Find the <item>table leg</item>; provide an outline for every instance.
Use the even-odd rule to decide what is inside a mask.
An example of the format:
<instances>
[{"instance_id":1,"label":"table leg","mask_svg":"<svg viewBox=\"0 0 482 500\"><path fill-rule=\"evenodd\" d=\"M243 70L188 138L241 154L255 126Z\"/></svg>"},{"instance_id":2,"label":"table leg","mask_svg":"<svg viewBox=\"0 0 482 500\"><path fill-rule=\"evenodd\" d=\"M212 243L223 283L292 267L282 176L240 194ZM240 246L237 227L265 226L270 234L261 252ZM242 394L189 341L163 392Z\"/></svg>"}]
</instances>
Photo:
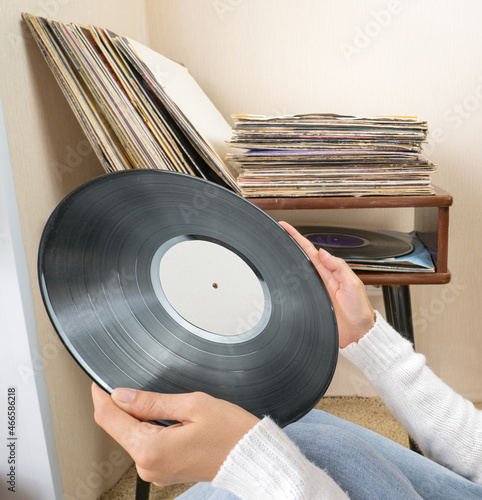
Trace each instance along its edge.
<instances>
[{"instance_id":1,"label":"table leg","mask_svg":"<svg viewBox=\"0 0 482 500\"><path fill-rule=\"evenodd\" d=\"M405 338L414 345L414 336L409 285L383 285L382 288L387 322ZM416 442L409 436L409 440L410 448L417 452L422 453Z\"/></svg>"},{"instance_id":2,"label":"table leg","mask_svg":"<svg viewBox=\"0 0 482 500\"><path fill-rule=\"evenodd\" d=\"M136 493L135 500L147 500L149 499L150 491L150 483L145 481L138 475L137 474Z\"/></svg>"},{"instance_id":3,"label":"table leg","mask_svg":"<svg viewBox=\"0 0 482 500\"><path fill-rule=\"evenodd\" d=\"M383 285L382 288L387 322L405 338L414 344L414 336L412 320L410 290L408 285Z\"/></svg>"}]
</instances>

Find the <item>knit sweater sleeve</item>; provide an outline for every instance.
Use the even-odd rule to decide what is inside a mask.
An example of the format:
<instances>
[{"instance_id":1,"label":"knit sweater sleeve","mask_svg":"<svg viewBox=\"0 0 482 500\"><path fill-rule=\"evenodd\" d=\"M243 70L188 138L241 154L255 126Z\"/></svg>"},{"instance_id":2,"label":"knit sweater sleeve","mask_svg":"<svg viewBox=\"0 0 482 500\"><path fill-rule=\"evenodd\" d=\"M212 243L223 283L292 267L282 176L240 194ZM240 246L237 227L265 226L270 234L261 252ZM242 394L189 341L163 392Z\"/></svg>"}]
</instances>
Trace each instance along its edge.
<instances>
[{"instance_id":1,"label":"knit sweater sleeve","mask_svg":"<svg viewBox=\"0 0 482 500\"><path fill-rule=\"evenodd\" d=\"M477 483L482 483L482 412L476 409L472 403L456 393L431 371L426 365L425 356L414 352L412 344L397 333L377 312L377 319L374 327L360 340L349 345L339 352L361 369L372 383L380 396L392 413L402 424L427 456L463 476Z\"/></svg>"},{"instance_id":2,"label":"knit sweater sleeve","mask_svg":"<svg viewBox=\"0 0 482 500\"><path fill-rule=\"evenodd\" d=\"M212 486L225 489L236 495L242 500L312 500L316 499L339 500L345 500L349 498L335 482L322 470L318 468L305 457L297 447L279 427L270 419L265 417L240 440L228 456L212 482Z\"/></svg>"}]
</instances>

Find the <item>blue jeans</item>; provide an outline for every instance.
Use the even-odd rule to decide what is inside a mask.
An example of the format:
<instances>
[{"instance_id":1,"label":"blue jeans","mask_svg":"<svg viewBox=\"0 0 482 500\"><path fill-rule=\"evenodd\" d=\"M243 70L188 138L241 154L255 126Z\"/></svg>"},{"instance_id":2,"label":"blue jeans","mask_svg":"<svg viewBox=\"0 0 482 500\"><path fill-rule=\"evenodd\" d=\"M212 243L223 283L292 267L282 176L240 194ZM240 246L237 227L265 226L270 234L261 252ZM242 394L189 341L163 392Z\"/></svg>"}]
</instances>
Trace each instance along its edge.
<instances>
[{"instance_id":1,"label":"blue jeans","mask_svg":"<svg viewBox=\"0 0 482 500\"><path fill-rule=\"evenodd\" d=\"M313 410L304 417L285 428L285 432L298 446L307 458L328 473L352 500L410 500L414 499L437 500L480 500L482 496L482 486L472 482L436 463L388 439L362 427L319 410ZM233 500L237 498L227 491L211 487L210 483L199 483L177 498L184 500Z\"/></svg>"}]
</instances>

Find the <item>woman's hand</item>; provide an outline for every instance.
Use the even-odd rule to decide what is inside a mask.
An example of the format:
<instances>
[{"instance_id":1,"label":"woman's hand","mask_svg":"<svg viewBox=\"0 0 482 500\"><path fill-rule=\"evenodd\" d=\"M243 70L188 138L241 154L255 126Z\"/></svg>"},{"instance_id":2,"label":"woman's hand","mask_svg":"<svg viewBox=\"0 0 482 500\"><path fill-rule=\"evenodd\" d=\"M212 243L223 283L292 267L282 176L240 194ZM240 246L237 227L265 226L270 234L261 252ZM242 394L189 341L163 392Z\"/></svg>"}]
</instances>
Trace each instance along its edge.
<instances>
[{"instance_id":1,"label":"woman's hand","mask_svg":"<svg viewBox=\"0 0 482 500\"><path fill-rule=\"evenodd\" d=\"M160 394L128 389L116 389L110 396L94 383L92 389L96 422L108 432L134 459L139 476L146 481L159 485L165 485L183 482L211 481L234 446L260 420L238 406L202 393L178 394ZM174 420L180 422L168 427L164 427L148 422L154 420Z\"/></svg>"},{"instance_id":2,"label":"woman's hand","mask_svg":"<svg viewBox=\"0 0 482 500\"><path fill-rule=\"evenodd\" d=\"M376 318L375 313L368 299L364 285L344 260L333 256L323 249L317 250L312 243L289 224L285 222L280 222L281 226L289 233L305 252L312 262L323 280L328 291L334 307L338 325L340 347L345 347L352 342L356 342L362 337L373 327Z\"/></svg>"}]
</instances>

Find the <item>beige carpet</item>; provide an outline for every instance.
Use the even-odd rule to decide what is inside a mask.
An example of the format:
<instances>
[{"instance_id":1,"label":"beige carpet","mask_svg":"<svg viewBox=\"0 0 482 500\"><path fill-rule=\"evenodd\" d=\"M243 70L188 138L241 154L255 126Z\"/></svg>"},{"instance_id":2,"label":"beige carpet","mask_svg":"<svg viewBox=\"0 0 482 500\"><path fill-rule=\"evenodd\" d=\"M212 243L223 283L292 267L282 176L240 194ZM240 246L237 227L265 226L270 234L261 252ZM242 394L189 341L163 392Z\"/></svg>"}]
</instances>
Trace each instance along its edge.
<instances>
[{"instance_id":1,"label":"beige carpet","mask_svg":"<svg viewBox=\"0 0 482 500\"><path fill-rule=\"evenodd\" d=\"M337 397L326 397L316 407L377 432L403 445L408 447L408 437L401 425L397 422L379 398ZM134 465L129 470L114 487L102 495L98 500L131 500L135 499L136 471ZM150 500L170 500L175 498L191 485L176 485L167 487L159 487L151 486Z\"/></svg>"}]
</instances>

